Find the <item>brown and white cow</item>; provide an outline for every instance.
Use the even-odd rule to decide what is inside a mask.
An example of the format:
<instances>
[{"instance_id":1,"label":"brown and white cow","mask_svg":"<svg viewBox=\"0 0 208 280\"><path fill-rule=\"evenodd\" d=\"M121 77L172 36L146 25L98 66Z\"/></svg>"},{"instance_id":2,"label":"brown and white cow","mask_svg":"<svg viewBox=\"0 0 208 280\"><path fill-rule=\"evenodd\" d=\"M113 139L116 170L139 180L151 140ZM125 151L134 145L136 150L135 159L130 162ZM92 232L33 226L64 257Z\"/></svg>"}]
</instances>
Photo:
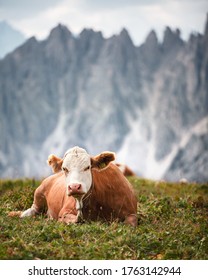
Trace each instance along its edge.
<instances>
[{"instance_id":1,"label":"brown and white cow","mask_svg":"<svg viewBox=\"0 0 208 280\"><path fill-rule=\"evenodd\" d=\"M95 220L112 221L117 220L122 221L133 226L137 226L137 200L131 185L116 165L110 162L115 159L114 153L108 152L104 152L92 158L85 150L76 146L66 152L63 159L50 155L48 159L48 163L56 174L50 176L44 180L34 193L34 199L32 207L21 213L20 217L34 216L36 214L41 213L47 205L47 213L50 218L67 223L75 223L83 219L88 220L97 221Z\"/></svg>"},{"instance_id":2,"label":"brown and white cow","mask_svg":"<svg viewBox=\"0 0 208 280\"><path fill-rule=\"evenodd\" d=\"M124 176L128 176L126 177L131 176L136 176L136 175L127 165L120 163L115 163L124 175Z\"/></svg>"}]
</instances>

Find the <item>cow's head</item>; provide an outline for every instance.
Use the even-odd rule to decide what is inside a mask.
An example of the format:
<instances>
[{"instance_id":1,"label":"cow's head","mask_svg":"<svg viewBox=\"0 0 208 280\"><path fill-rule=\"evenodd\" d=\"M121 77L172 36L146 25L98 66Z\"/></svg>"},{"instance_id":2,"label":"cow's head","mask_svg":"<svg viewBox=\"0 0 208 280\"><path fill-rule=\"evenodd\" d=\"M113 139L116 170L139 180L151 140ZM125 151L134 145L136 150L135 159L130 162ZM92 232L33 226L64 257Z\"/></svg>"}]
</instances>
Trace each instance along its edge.
<instances>
[{"instance_id":1,"label":"cow's head","mask_svg":"<svg viewBox=\"0 0 208 280\"><path fill-rule=\"evenodd\" d=\"M48 158L48 164L52 167L54 174L62 170L63 170L66 180L66 191L67 195L71 195L75 197L79 200L89 191L92 185L92 176L91 169L94 168L101 169L107 167L108 164L115 159L114 153L110 152L104 152L92 158L85 150L81 148L76 146L76 147L72 148L67 151L62 159L50 154Z\"/></svg>"}]
</instances>

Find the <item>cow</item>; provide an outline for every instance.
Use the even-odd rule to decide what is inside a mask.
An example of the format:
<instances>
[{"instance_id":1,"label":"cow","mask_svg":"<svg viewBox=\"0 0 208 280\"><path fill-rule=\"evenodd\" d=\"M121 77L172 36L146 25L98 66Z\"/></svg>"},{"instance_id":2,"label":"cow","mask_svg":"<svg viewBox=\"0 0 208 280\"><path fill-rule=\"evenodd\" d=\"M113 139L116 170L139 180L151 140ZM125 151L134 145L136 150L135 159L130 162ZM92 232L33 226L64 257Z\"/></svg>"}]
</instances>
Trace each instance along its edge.
<instances>
[{"instance_id":1,"label":"cow","mask_svg":"<svg viewBox=\"0 0 208 280\"><path fill-rule=\"evenodd\" d=\"M49 218L54 219L67 224L83 221L96 221L100 220L108 222L115 221L121 221L129 225L137 226L137 200L132 187L128 181L116 165L111 162L115 160L115 154L111 152L104 152L92 158L83 148L76 146L67 151L62 159L54 155L48 156L48 163L55 174L51 175L42 181L41 185L35 190L33 204L30 208L19 214L21 218L32 216L43 212L46 206Z\"/></svg>"},{"instance_id":2,"label":"cow","mask_svg":"<svg viewBox=\"0 0 208 280\"><path fill-rule=\"evenodd\" d=\"M124 176L128 177L129 176L136 176L136 175L127 165L120 163L114 163L117 165L124 175Z\"/></svg>"}]
</instances>

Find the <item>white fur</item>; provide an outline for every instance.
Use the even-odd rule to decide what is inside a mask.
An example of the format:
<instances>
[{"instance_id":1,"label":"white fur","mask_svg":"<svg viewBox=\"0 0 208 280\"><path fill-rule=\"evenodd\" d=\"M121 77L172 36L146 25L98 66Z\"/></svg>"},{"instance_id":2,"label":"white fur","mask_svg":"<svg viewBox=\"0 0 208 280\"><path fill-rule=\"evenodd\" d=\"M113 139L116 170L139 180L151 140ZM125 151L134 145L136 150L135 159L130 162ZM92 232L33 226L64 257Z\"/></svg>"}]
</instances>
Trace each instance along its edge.
<instances>
[{"instance_id":1,"label":"white fur","mask_svg":"<svg viewBox=\"0 0 208 280\"><path fill-rule=\"evenodd\" d=\"M91 168L87 169L85 168L91 167L91 163L90 156L85 150L76 146L76 147L73 148L68 150L65 154L62 166L63 170L65 167L68 171L69 172L65 172L66 180L66 187L72 184L81 184L82 188L82 190L84 194L88 192L92 184L92 179ZM68 193L68 187L67 189L67 195Z\"/></svg>"},{"instance_id":2,"label":"white fur","mask_svg":"<svg viewBox=\"0 0 208 280\"><path fill-rule=\"evenodd\" d=\"M76 201L76 209L77 211L82 210L83 206L83 204L82 199L78 200L77 198Z\"/></svg>"},{"instance_id":3,"label":"white fur","mask_svg":"<svg viewBox=\"0 0 208 280\"><path fill-rule=\"evenodd\" d=\"M78 200L77 198L76 201L76 210L78 211L77 216L77 221L82 220L83 216L83 215L82 211L83 205L82 199Z\"/></svg>"},{"instance_id":4,"label":"white fur","mask_svg":"<svg viewBox=\"0 0 208 280\"><path fill-rule=\"evenodd\" d=\"M32 207L28 209L23 212L20 217L21 218L33 216L37 213L35 209Z\"/></svg>"}]
</instances>

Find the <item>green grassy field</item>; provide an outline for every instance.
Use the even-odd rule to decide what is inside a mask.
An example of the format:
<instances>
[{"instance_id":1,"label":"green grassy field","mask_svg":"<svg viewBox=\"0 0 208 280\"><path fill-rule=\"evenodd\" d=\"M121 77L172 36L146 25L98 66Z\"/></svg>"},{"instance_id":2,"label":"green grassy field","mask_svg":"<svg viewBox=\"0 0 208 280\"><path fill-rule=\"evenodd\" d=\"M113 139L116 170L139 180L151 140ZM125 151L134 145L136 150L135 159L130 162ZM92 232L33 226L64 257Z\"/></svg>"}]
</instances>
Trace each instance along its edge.
<instances>
[{"instance_id":1,"label":"green grassy field","mask_svg":"<svg viewBox=\"0 0 208 280\"><path fill-rule=\"evenodd\" d=\"M179 184L160 182L156 182L133 177L129 179L133 185L138 198L138 208L139 224L137 228L132 228L116 222L110 224L98 222L88 222L81 224L65 225L54 221L48 220L44 215L31 218L21 219L17 217L7 217L9 212L15 210L23 210L29 208L32 203L34 190L39 185L38 181L28 179L22 180L0 180L0 259L96 259L208 259L208 184Z\"/></svg>"}]
</instances>

